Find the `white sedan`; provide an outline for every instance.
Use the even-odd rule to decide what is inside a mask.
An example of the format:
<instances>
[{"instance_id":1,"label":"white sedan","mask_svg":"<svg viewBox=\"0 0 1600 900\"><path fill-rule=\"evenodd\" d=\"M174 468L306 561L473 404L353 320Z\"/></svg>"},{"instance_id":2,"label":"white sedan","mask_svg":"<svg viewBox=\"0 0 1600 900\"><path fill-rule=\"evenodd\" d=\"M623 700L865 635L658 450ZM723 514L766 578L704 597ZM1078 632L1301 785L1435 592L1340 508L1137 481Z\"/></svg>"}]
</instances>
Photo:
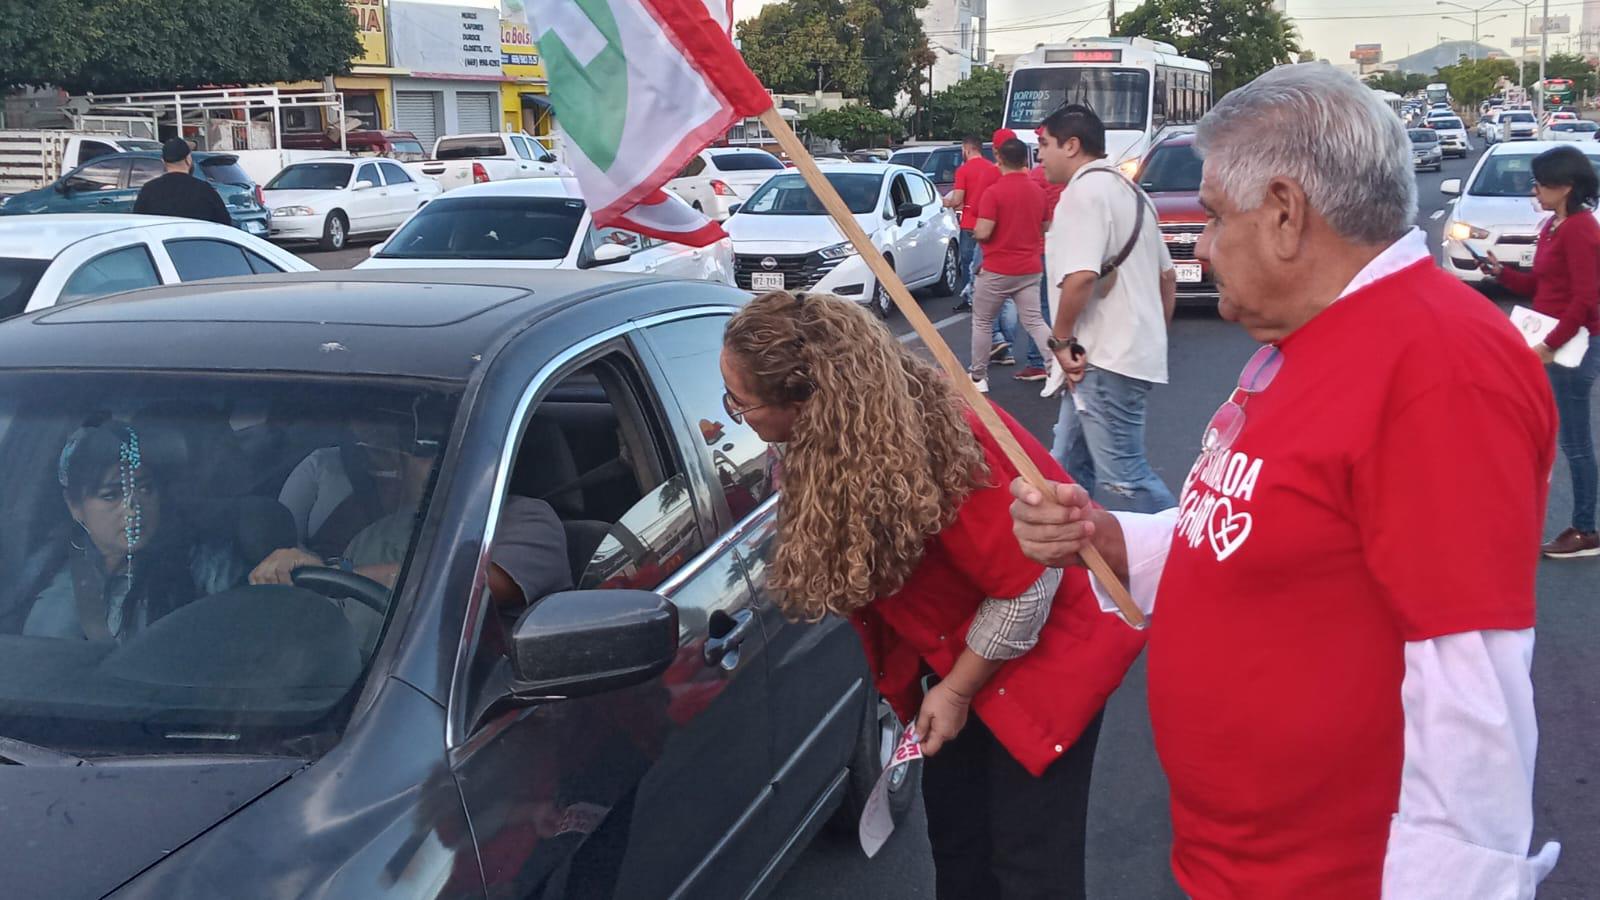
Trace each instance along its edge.
<instances>
[{"instance_id":1,"label":"white sedan","mask_svg":"<svg viewBox=\"0 0 1600 900\"><path fill-rule=\"evenodd\" d=\"M233 276L314 270L314 266L278 247L235 228L196 220L122 214L89 215L69 214L41 214L0 218L0 319L64 302L157 285Z\"/></svg>"},{"instance_id":2,"label":"white sedan","mask_svg":"<svg viewBox=\"0 0 1600 900\"><path fill-rule=\"evenodd\" d=\"M371 257L357 265L357 269L438 267L443 268L507 267L545 269L586 269L604 267L609 271L644 273L733 284L733 249L726 238L706 247L693 247L657 239L619 228L596 228L574 179L549 177L485 183L456 189L418 210L388 240L371 248ZM682 205L683 201L669 194L667 202Z\"/></svg>"},{"instance_id":3,"label":"white sedan","mask_svg":"<svg viewBox=\"0 0 1600 900\"><path fill-rule=\"evenodd\" d=\"M1483 154L1467 179L1446 179L1441 185L1442 193L1457 197L1443 233L1442 247L1446 263L1445 268L1467 283L1476 283L1490 280L1478 268L1467 250L1469 245L1481 254L1491 250L1502 263L1519 268L1532 267L1537 235L1547 213L1537 206L1532 196L1532 159L1541 153L1564 144L1549 142L1521 141L1494 145ZM1600 168L1600 143L1590 142L1577 145L1593 164Z\"/></svg>"},{"instance_id":4,"label":"white sedan","mask_svg":"<svg viewBox=\"0 0 1600 900\"><path fill-rule=\"evenodd\" d=\"M291 164L283 169L263 189L266 205L271 212L270 237L278 242L315 241L326 251L342 250L351 236L363 234L386 234L400 225L417 209L439 195L441 189L432 179L412 177L399 163L380 159L323 159Z\"/></svg>"},{"instance_id":5,"label":"white sedan","mask_svg":"<svg viewBox=\"0 0 1600 900\"><path fill-rule=\"evenodd\" d=\"M785 166L776 156L759 148L718 147L701 150L665 187L718 222L730 215L730 208L740 203L774 174L785 171Z\"/></svg>"},{"instance_id":6,"label":"white sedan","mask_svg":"<svg viewBox=\"0 0 1600 900\"><path fill-rule=\"evenodd\" d=\"M1600 123L1586 120L1580 120L1575 119L1554 120L1546 124L1541 131L1541 139L1548 141L1591 141L1600 140Z\"/></svg>"},{"instance_id":7,"label":"white sedan","mask_svg":"<svg viewBox=\"0 0 1600 900\"><path fill-rule=\"evenodd\" d=\"M798 173L784 173L770 179L725 223L736 253L738 286L758 292L777 289L822 291L868 303L883 317L895 309L886 288L880 284ZM824 172L876 246L888 259L909 289L931 286L948 296L958 285L957 222L941 204L935 187L922 172L903 165L843 163L824 167Z\"/></svg>"}]
</instances>

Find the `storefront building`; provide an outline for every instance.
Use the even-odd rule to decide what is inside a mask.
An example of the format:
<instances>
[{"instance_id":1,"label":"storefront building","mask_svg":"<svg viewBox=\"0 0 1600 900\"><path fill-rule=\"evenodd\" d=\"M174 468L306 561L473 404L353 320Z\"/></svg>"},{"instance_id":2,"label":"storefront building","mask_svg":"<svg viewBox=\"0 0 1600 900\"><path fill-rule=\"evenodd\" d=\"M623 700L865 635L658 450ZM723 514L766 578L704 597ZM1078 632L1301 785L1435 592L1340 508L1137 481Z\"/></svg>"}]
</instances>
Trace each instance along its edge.
<instances>
[{"instance_id":1,"label":"storefront building","mask_svg":"<svg viewBox=\"0 0 1600 900\"><path fill-rule=\"evenodd\" d=\"M524 13L520 10L510 11L502 4L500 25L502 72L506 80L501 87L501 117L503 130L511 132L521 131L536 136L547 136L553 132L553 114L549 101L545 72Z\"/></svg>"}]
</instances>

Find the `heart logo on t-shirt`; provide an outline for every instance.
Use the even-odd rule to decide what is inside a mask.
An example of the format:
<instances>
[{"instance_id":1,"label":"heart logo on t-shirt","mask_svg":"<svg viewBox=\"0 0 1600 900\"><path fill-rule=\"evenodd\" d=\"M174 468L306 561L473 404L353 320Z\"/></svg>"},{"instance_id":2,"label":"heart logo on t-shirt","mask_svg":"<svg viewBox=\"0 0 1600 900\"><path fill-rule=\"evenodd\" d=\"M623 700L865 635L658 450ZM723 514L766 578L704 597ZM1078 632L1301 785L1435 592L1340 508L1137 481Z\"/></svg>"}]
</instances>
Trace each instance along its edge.
<instances>
[{"instance_id":1,"label":"heart logo on t-shirt","mask_svg":"<svg viewBox=\"0 0 1600 900\"><path fill-rule=\"evenodd\" d=\"M1233 512L1231 500L1220 496L1212 510L1208 525L1209 539L1219 562L1224 561L1241 547L1249 536L1252 526L1252 517L1246 512Z\"/></svg>"}]
</instances>

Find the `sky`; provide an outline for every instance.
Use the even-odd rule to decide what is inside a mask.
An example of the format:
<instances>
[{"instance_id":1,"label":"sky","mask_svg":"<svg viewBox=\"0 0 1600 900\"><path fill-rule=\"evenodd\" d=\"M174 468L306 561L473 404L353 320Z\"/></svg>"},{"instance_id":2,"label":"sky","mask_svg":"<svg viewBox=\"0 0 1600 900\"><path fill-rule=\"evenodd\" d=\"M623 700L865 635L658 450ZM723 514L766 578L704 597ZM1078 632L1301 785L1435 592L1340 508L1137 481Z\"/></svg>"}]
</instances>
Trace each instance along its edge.
<instances>
[{"instance_id":1,"label":"sky","mask_svg":"<svg viewBox=\"0 0 1600 900\"><path fill-rule=\"evenodd\" d=\"M1436 5L1435 0L1393 0L1387 4L1374 0L1287 0L1287 11L1302 36L1302 45L1335 62L1348 62L1350 51L1356 43L1380 43L1386 59L1397 59L1433 46L1441 40L1470 40L1472 13ZM989 0L991 53L1025 52L1037 43L1062 41L1074 36L1105 34L1107 0L1091 3L1079 0ZM1461 7L1496 7L1479 16L1479 38L1483 44L1511 51L1511 37L1522 35L1521 10L1509 0L1460 0ZM1570 15L1573 32L1580 28L1583 0L1549 0L1550 16ZM767 0L735 0L735 16L741 19L754 15ZM1136 0L1117 0L1119 14L1133 8ZM1541 1L1529 6L1529 15L1540 15ZM1442 15L1456 15L1466 23L1441 19ZM1551 42L1559 49L1562 39L1552 35Z\"/></svg>"}]
</instances>

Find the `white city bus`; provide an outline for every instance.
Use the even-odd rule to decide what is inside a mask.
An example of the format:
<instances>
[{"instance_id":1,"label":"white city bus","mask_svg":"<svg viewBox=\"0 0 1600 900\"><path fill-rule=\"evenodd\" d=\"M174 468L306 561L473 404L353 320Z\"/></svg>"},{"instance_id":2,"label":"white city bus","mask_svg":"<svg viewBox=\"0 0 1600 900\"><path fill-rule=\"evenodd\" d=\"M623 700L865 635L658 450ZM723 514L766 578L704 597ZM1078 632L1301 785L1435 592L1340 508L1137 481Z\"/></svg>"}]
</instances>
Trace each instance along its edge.
<instances>
[{"instance_id":1,"label":"white city bus","mask_svg":"<svg viewBox=\"0 0 1600 900\"><path fill-rule=\"evenodd\" d=\"M1004 124L1030 145L1036 142L1035 130L1049 114L1065 104L1080 103L1093 109L1107 126L1107 156L1131 177L1143 155L1167 130L1191 127L1211 107L1211 67L1208 62L1182 57L1172 45L1137 37L1096 37L1044 45L1018 57L1008 80Z\"/></svg>"}]
</instances>

